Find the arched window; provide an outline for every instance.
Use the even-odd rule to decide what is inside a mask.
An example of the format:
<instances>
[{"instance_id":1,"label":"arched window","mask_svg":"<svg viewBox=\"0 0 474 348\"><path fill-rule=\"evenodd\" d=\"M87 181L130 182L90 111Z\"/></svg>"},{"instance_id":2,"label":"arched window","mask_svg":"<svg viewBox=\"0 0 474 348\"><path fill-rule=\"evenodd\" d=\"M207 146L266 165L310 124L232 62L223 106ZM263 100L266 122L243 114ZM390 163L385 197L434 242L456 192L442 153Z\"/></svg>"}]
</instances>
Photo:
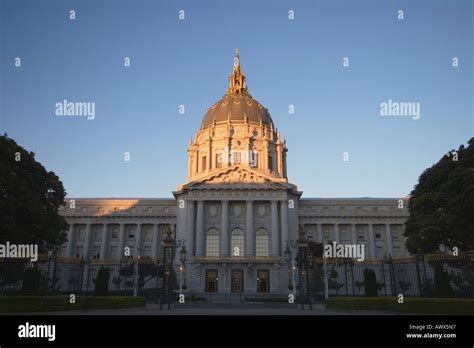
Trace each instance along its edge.
<instances>
[{"instance_id":1,"label":"arched window","mask_svg":"<svg viewBox=\"0 0 474 348\"><path fill-rule=\"evenodd\" d=\"M206 240L206 256L219 256L219 234L218 230L214 229L210 229L207 233Z\"/></svg>"},{"instance_id":2,"label":"arched window","mask_svg":"<svg viewBox=\"0 0 474 348\"><path fill-rule=\"evenodd\" d=\"M244 234L242 230L238 229L234 229L231 234L231 256L236 257L244 256Z\"/></svg>"},{"instance_id":3,"label":"arched window","mask_svg":"<svg viewBox=\"0 0 474 348\"><path fill-rule=\"evenodd\" d=\"M256 231L256 256L269 256L269 241L268 232L266 229L262 228Z\"/></svg>"}]
</instances>

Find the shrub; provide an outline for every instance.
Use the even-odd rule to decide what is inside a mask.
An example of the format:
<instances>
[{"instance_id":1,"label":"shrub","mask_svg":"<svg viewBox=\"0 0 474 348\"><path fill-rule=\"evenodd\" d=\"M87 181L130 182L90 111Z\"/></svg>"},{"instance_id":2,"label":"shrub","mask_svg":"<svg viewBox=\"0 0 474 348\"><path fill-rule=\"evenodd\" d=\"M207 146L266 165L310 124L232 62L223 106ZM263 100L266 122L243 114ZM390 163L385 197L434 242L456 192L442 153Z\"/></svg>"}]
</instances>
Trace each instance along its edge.
<instances>
[{"instance_id":1,"label":"shrub","mask_svg":"<svg viewBox=\"0 0 474 348\"><path fill-rule=\"evenodd\" d=\"M105 267L101 267L98 272L98 273L95 284L94 296L107 296L108 292L109 282L109 269Z\"/></svg>"},{"instance_id":2,"label":"shrub","mask_svg":"<svg viewBox=\"0 0 474 348\"><path fill-rule=\"evenodd\" d=\"M365 296L370 297L374 297L378 296L378 286L376 280L376 275L373 269L364 268L364 280Z\"/></svg>"},{"instance_id":3,"label":"shrub","mask_svg":"<svg viewBox=\"0 0 474 348\"><path fill-rule=\"evenodd\" d=\"M35 268L29 268L24 271L24 276L22 286L22 294L27 295L38 295L39 293L40 287L41 273L39 269Z\"/></svg>"},{"instance_id":4,"label":"shrub","mask_svg":"<svg viewBox=\"0 0 474 348\"><path fill-rule=\"evenodd\" d=\"M437 263L434 268L434 291L433 295L436 297L445 298L449 298L454 296L454 294L450 284L450 278L448 272L445 271L442 263Z\"/></svg>"}]
</instances>

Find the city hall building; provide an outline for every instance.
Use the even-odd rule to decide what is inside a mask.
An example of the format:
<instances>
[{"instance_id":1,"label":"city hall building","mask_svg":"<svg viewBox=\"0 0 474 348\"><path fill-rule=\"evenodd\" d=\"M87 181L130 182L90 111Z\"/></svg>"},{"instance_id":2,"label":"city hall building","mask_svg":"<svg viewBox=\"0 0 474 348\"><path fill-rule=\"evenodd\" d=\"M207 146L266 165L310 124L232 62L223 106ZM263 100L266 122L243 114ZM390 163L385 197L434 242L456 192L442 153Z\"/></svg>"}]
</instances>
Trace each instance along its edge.
<instances>
[{"instance_id":1,"label":"city hall building","mask_svg":"<svg viewBox=\"0 0 474 348\"><path fill-rule=\"evenodd\" d=\"M226 94L208 109L198 130L188 144L188 165L187 180L173 192L174 198L138 199L72 199L74 206L66 205L60 211L70 225L68 239L61 251L62 257L94 259L121 259L127 246L133 256L159 258L163 251L163 240L169 228L173 232L177 247L175 265L179 266L179 248L184 245L188 252L185 266L187 288L184 293L201 294L206 293L258 295L288 295L289 274L283 253L288 245L295 258L299 225L303 226L307 237L314 241L365 245L365 259L405 256L404 222L408 216L408 199L392 198L351 198L345 199L303 198L303 191L288 181L287 144L277 130L267 109L249 94L237 51Z\"/></svg>"}]
</instances>

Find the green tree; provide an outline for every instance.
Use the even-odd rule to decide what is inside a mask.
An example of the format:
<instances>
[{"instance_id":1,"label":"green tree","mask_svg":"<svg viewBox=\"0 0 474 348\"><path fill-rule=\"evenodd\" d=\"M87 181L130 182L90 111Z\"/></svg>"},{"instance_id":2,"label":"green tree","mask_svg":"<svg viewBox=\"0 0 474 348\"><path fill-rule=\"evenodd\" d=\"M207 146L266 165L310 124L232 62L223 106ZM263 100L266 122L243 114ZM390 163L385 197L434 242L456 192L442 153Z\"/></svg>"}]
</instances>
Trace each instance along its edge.
<instances>
[{"instance_id":1,"label":"green tree","mask_svg":"<svg viewBox=\"0 0 474 348\"><path fill-rule=\"evenodd\" d=\"M405 235L407 239L406 247L411 254L432 252L437 251L441 245L451 248L456 247L460 250L474 250L474 137L468 141L468 146L461 145L457 151L452 151L445 155L434 165L423 172L419 178L419 182L411 193L409 208L410 215L406 223Z\"/></svg>"},{"instance_id":2,"label":"green tree","mask_svg":"<svg viewBox=\"0 0 474 348\"><path fill-rule=\"evenodd\" d=\"M37 244L40 253L60 246L66 239L65 231L69 226L64 218L58 214L58 208L64 203L65 191L59 178L54 172L48 171L35 159L35 154L24 149L6 135L0 137L0 243L10 242L20 244Z\"/></svg>"}]
</instances>

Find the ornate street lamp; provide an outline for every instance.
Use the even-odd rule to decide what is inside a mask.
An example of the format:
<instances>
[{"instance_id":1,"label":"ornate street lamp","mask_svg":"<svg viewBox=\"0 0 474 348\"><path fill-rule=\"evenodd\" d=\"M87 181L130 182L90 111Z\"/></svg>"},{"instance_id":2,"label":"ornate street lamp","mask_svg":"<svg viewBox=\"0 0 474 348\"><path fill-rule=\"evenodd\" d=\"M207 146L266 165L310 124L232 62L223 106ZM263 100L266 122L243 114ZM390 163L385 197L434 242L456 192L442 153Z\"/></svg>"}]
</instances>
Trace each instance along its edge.
<instances>
[{"instance_id":1,"label":"ornate street lamp","mask_svg":"<svg viewBox=\"0 0 474 348\"><path fill-rule=\"evenodd\" d=\"M309 293L309 273L308 256L309 250L307 237L306 239L304 229L301 225L298 232L299 236L298 242L298 257L299 279L300 299L301 309L304 310L304 305L307 300L310 310L312 310L312 306L311 299Z\"/></svg>"},{"instance_id":2,"label":"ornate street lamp","mask_svg":"<svg viewBox=\"0 0 474 348\"><path fill-rule=\"evenodd\" d=\"M180 263L181 261L180 272L180 295L182 291L182 290L187 288L186 284L185 269L185 263L187 260L187 251L184 245L183 245L179 253Z\"/></svg>"},{"instance_id":3,"label":"ornate street lamp","mask_svg":"<svg viewBox=\"0 0 474 348\"><path fill-rule=\"evenodd\" d=\"M174 249L174 240L172 234L171 228L168 228L166 233L168 234L164 240L163 256L164 268L160 306L160 310L165 300L166 300L168 304L168 309L170 309L172 298L173 297L172 290L171 276L173 267Z\"/></svg>"}]
</instances>

